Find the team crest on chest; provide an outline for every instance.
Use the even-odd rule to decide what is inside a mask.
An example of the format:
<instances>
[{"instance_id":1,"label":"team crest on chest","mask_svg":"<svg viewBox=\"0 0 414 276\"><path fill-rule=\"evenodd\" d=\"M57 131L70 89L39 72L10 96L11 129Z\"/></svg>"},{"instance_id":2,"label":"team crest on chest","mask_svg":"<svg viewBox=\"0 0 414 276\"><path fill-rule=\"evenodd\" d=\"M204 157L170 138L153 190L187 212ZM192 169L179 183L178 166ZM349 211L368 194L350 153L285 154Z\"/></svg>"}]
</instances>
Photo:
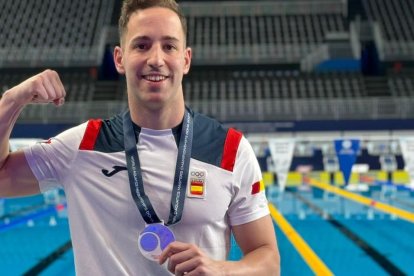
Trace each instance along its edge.
<instances>
[{"instance_id":1,"label":"team crest on chest","mask_svg":"<svg viewBox=\"0 0 414 276\"><path fill-rule=\"evenodd\" d=\"M207 172L206 170L198 169L194 169L190 171L189 176L189 182L187 191L187 195L188 197L199 198L205 198L206 194L206 182Z\"/></svg>"}]
</instances>

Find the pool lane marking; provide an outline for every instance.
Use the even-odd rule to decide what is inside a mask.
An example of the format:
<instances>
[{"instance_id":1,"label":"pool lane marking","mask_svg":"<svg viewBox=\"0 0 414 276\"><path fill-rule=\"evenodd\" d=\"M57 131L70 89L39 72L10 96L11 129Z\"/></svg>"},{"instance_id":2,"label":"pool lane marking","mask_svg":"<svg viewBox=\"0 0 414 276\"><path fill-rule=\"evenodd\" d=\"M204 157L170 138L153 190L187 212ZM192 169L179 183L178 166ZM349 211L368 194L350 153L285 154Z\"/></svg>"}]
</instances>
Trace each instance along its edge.
<instances>
[{"instance_id":1,"label":"pool lane marking","mask_svg":"<svg viewBox=\"0 0 414 276\"><path fill-rule=\"evenodd\" d=\"M47 268L69 250L73 247L72 246L71 239L64 244L44 258L40 260L37 264L27 270L23 275L25 276L38 275Z\"/></svg>"},{"instance_id":2,"label":"pool lane marking","mask_svg":"<svg viewBox=\"0 0 414 276\"><path fill-rule=\"evenodd\" d=\"M47 208L21 217L19 217L9 222L4 222L0 224L0 233L26 223L30 220L33 220L41 218L55 213L56 212L55 207L56 206L51 206Z\"/></svg>"},{"instance_id":3,"label":"pool lane marking","mask_svg":"<svg viewBox=\"0 0 414 276\"><path fill-rule=\"evenodd\" d=\"M7 220L5 219L10 219L29 213L34 210L39 209L48 205L42 203L41 204L33 205L25 207L13 212L5 214L0 217L0 221Z\"/></svg>"},{"instance_id":4,"label":"pool lane marking","mask_svg":"<svg viewBox=\"0 0 414 276\"><path fill-rule=\"evenodd\" d=\"M282 231L310 268L316 275L334 275L332 272L305 241L295 230L290 224L276 208L272 203L269 203L269 209L272 217Z\"/></svg>"},{"instance_id":5,"label":"pool lane marking","mask_svg":"<svg viewBox=\"0 0 414 276\"><path fill-rule=\"evenodd\" d=\"M414 214L405 210L374 200L368 197L363 196L349 191L347 191L341 188L324 183L318 181L314 179L309 179L309 184L314 187L330 192L359 203L376 209L386 213L394 215L400 218L408 221L414 224Z\"/></svg>"},{"instance_id":6,"label":"pool lane marking","mask_svg":"<svg viewBox=\"0 0 414 276\"><path fill-rule=\"evenodd\" d=\"M325 211L321 208L302 196L296 193L293 193L294 196L300 200L305 204L311 209L322 217L325 217L327 222L329 223L337 229L353 242L360 248L390 275L402 276L406 274L401 270L383 254L376 249L354 232L350 229L338 221L330 214Z\"/></svg>"}]
</instances>

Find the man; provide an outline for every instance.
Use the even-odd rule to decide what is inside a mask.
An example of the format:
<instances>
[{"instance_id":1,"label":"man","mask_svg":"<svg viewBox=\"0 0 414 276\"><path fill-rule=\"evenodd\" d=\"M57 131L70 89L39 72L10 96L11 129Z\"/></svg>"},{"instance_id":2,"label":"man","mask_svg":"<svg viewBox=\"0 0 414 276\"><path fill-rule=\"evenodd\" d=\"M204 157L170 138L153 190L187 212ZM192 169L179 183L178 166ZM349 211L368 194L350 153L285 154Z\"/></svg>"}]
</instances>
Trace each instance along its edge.
<instances>
[{"instance_id":1,"label":"man","mask_svg":"<svg viewBox=\"0 0 414 276\"><path fill-rule=\"evenodd\" d=\"M8 153L8 139L19 114L26 104L33 102L52 102L56 105L63 104L66 93L57 73L47 70L6 91L0 102L0 196L25 196L57 187L65 189L77 275L220 275L279 275L279 256L273 227L263 190L259 166L252 150L246 139L238 131L225 129L217 122L185 107L182 86L183 75L189 72L192 54L190 48L186 47L186 22L174 0L126 0L123 5L120 21L120 47L115 47L114 58L118 73L126 75L129 111L108 120L92 120L69 130L46 142L15 153ZM245 255L239 262L225 261L229 249L231 231Z\"/></svg>"}]
</instances>

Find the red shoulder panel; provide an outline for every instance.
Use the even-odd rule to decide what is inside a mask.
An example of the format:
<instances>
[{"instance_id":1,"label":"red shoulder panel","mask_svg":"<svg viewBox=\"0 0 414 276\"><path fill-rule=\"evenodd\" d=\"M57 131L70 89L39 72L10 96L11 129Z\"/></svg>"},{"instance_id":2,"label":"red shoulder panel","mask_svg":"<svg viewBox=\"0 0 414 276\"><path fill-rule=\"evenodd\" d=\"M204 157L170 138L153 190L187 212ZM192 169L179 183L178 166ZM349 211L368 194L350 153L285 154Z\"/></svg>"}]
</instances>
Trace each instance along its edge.
<instances>
[{"instance_id":1,"label":"red shoulder panel","mask_svg":"<svg viewBox=\"0 0 414 276\"><path fill-rule=\"evenodd\" d=\"M102 120L100 119L91 119L93 120L89 120L85 131L84 136L79 147L80 150L93 150L102 124Z\"/></svg>"},{"instance_id":2,"label":"red shoulder panel","mask_svg":"<svg viewBox=\"0 0 414 276\"><path fill-rule=\"evenodd\" d=\"M221 168L222 168L229 171L233 171L233 167L234 168L237 151L242 137L242 133L232 128L230 128L227 133L227 136L225 141L223 154L221 164Z\"/></svg>"}]
</instances>

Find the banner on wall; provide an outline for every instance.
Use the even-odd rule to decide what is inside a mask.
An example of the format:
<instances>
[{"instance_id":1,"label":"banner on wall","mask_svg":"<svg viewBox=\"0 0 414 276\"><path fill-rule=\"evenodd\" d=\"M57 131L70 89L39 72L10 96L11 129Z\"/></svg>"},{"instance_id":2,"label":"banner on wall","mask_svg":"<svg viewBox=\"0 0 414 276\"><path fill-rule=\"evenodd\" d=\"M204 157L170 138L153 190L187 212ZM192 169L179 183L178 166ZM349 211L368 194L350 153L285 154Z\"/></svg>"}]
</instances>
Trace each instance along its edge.
<instances>
[{"instance_id":1,"label":"banner on wall","mask_svg":"<svg viewBox=\"0 0 414 276\"><path fill-rule=\"evenodd\" d=\"M271 156L273 163L273 172L276 173L278 184L281 190L285 189L287 178L292 160L293 156L295 143L294 139L278 139L269 139L268 144L269 142L269 147Z\"/></svg>"},{"instance_id":2,"label":"banner on wall","mask_svg":"<svg viewBox=\"0 0 414 276\"><path fill-rule=\"evenodd\" d=\"M400 146L405 165L405 169L408 173L410 178L410 182L409 186L414 189L414 138L400 138Z\"/></svg>"},{"instance_id":3,"label":"banner on wall","mask_svg":"<svg viewBox=\"0 0 414 276\"><path fill-rule=\"evenodd\" d=\"M348 185L352 170L352 166L353 166L356 160L357 155L360 148L360 139L338 139L334 141L335 150L337 155L339 164L339 168L343 174L344 180L346 185Z\"/></svg>"}]
</instances>

